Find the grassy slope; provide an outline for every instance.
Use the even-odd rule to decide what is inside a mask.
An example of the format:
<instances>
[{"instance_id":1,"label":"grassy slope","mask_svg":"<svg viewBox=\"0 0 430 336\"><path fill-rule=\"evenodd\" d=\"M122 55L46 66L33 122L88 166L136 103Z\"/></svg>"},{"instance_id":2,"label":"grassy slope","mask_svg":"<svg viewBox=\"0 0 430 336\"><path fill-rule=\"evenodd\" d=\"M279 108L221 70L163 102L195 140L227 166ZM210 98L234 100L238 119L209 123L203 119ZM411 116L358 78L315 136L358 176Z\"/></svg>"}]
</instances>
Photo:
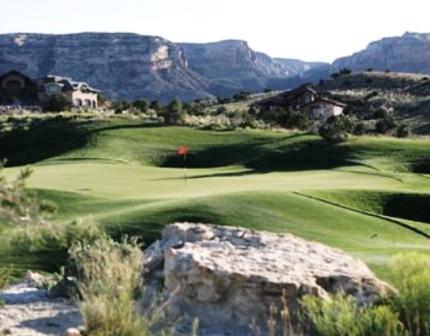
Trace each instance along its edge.
<instances>
[{"instance_id":1,"label":"grassy slope","mask_svg":"<svg viewBox=\"0 0 430 336\"><path fill-rule=\"evenodd\" d=\"M428 217L411 216L411 211L386 212L387 204L401 194L417 197L422 201L415 207L425 214L430 181L426 175L411 173L417 167L426 167L426 162L430 162L429 140L399 140L384 138L354 138L344 144L332 147L326 145L314 136L291 133L278 133L265 131L209 132L177 127L163 128L142 127L135 123L116 121L79 125L80 137L75 145L66 147L62 142L51 142L52 154L47 153L35 167L35 173L30 182L30 186L41 190L42 195L57 202L61 206L54 220L65 222L77 217L91 215L106 225L113 234L129 233L143 235L148 243L158 236L163 226L174 221L199 221L277 231L286 231L344 249L363 259L383 276L388 257L400 251L416 250L430 252L429 240L383 216L399 217L406 226L427 230ZM4 252L2 263L19 261L18 268L37 267L50 270L63 259L33 257L15 258ZM189 145L191 152L188 158L187 183L183 180L182 161L175 156L175 148L181 144ZM33 139L14 151L15 162L25 163L25 154L31 150ZM9 168L6 173L13 176L19 168ZM37 146L46 141L41 132ZM391 210L399 207L391 204Z\"/></svg>"}]
</instances>

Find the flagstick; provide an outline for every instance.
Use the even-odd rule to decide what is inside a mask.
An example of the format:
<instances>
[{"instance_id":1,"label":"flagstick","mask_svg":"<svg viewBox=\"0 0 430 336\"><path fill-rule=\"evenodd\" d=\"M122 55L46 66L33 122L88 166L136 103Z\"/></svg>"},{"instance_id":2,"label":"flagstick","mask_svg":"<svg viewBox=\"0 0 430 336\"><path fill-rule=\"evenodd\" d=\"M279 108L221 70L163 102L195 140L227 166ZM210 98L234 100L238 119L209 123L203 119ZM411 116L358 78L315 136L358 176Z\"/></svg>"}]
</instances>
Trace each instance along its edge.
<instances>
[{"instance_id":1,"label":"flagstick","mask_svg":"<svg viewBox=\"0 0 430 336\"><path fill-rule=\"evenodd\" d=\"M184 182L186 188L187 185L187 175L186 164L187 156L185 152L184 157Z\"/></svg>"}]
</instances>

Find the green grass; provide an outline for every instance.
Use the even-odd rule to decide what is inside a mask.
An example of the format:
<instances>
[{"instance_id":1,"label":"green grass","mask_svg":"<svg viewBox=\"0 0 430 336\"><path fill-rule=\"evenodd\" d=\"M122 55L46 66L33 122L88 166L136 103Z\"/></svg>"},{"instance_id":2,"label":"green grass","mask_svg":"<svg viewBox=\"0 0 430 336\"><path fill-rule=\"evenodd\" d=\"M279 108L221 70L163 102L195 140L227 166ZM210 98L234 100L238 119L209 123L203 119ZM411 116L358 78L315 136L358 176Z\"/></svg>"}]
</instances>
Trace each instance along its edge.
<instances>
[{"instance_id":1,"label":"green grass","mask_svg":"<svg viewBox=\"0 0 430 336\"><path fill-rule=\"evenodd\" d=\"M134 234L143 236L146 244L156 239L165 225L177 221L195 221L291 233L343 249L364 260L379 274L386 277L387 261L392 255L402 251L430 252L430 241L419 232L429 233L430 218L426 206L430 198L430 179L425 167L430 160L429 139L402 140L389 138L353 137L345 143L334 146L327 145L314 135L284 132L245 130L216 132L179 127L148 127L132 121L112 120L87 122L67 121L65 131L53 131L48 134L39 129L20 132L18 142L12 143L14 136L8 135L0 154L11 157L10 166L36 162L29 186L38 190L43 197L56 202L60 208L53 220L59 223L66 223L78 217L91 216L106 226L113 235ZM17 263L17 269L35 268L45 270L55 269L64 259L53 251L27 256L18 254L12 249L0 248L1 264ZM183 169L183 160L176 156L175 149L183 143L190 148L186 170ZM7 176L13 176L20 170L19 166L6 169ZM1 227L3 237L7 237L9 228ZM43 154L39 150L43 145Z\"/></svg>"}]
</instances>

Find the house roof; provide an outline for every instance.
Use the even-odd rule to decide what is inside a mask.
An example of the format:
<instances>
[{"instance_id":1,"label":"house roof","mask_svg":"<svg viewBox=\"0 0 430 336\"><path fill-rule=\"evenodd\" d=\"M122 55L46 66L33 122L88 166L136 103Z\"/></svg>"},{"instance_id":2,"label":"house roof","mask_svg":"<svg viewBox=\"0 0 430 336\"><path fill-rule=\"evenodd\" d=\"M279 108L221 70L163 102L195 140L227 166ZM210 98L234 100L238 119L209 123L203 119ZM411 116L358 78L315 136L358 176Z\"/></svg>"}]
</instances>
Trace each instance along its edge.
<instances>
[{"instance_id":1,"label":"house roof","mask_svg":"<svg viewBox=\"0 0 430 336\"><path fill-rule=\"evenodd\" d=\"M316 95L318 94L318 92L312 88L312 84L307 83L309 84L304 84L294 89L283 92L279 95L281 96L288 99L288 98L292 98L302 94L306 92Z\"/></svg>"},{"instance_id":2,"label":"house roof","mask_svg":"<svg viewBox=\"0 0 430 336\"><path fill-rule=\"evenodd\" d=\"M319 97L317 100L311 103L310 104L310 105L315 104L317 104L321 102L327 103L333 105L335 105L341 107L347 107L347 104L341 102L336 100L324 97Z\"/></svg>"},{"instance_id":3,"label":"house roof","mask_svg":"<svg viewBox=\"0 0 430 336\"><path fill-rule=\"evenodd\" d=\"M2 80L7 77L11 75L15 75L19 76L23 78L28 82L32 82L32 79L20 72L16 70L13 69L9 71L0 76L0 80Z\"/></svg>"},{"instance_id":4,"label":"house roof","mask_svg":"<svg viewBox=\"0 0 430 336\"><path fill-rule=\"evenodd\" d=\"M53 75L47 75L47 76L40 78L40 80L45 81L50 80L52 84L53 83L61 84L64 89L69 90L85 90L96 93L99 93L100 91L92 87L85 82L74 81L70 78L68 77L64 77Z\"/></svg>"}]
</instances>

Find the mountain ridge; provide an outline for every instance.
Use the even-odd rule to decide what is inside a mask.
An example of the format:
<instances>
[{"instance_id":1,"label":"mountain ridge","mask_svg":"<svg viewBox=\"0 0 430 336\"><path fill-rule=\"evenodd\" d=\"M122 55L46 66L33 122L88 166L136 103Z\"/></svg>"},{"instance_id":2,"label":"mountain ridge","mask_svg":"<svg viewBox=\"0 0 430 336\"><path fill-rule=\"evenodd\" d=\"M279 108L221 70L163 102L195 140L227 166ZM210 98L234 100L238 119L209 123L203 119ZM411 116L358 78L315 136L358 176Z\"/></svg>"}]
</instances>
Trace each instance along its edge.
<instances>
[{"instance_id":1,"label":"mountain ridge","mask_svg":"<svg viewBox=\"0 0 430 336\"><path fill-rule=\"evenodd\" d=\"M287 71L285 66L263 53L257 52L250 48L246 41L236 40L228 40L204 44L194 43L175 43L158 36L152 36L128 33L83 32L74 34L54 34L22 33L0 34L0 73L15 69L33 77L37 77L52 74L69 77L87 82L103 91L106 96L113 99L138 99L144 97L166 101L178 97L184 100L190 100L216 96L230 96L241 91L260 91L269 87L276 89L287 89L301 82L303 73L296 64ZM210 53L220 48L210 59L210 64L203 68L201 60L193 58L194 48L209 49Z\"/></svg>"}]
</instances>

